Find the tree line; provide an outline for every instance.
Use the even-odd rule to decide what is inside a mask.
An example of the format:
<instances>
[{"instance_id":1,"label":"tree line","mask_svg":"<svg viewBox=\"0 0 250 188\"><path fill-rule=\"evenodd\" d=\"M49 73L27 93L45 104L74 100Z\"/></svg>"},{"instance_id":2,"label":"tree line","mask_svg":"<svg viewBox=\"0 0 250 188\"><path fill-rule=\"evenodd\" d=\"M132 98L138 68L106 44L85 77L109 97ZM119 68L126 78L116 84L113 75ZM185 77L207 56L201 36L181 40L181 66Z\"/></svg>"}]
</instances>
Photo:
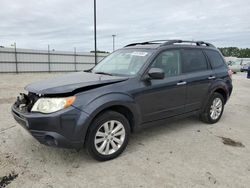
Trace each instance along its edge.
<instances>
[{"instance_id":1,"label":"tree line","mask_svg":"<svg viewBox=\"0 0 250 188\"><path fill-rule=\"evenodd\" d=\"M221 48L218 48L225 57L234 56L232 57L243 58L250 58L250 48L245 48L229 47L225 47Z\"/></svg>"},{"instance_id":2,"label":"tree line","mask_svg":"<svg viewBox=\"0 0 250 188\"><path fill-rule=\"evenodd\" d=\"M109 53L111 52L98 50L96 52L98 53ZM92 51L89 52L91 53L95 53L95 52L93 49Z\"/></svg>"}]
</instances>

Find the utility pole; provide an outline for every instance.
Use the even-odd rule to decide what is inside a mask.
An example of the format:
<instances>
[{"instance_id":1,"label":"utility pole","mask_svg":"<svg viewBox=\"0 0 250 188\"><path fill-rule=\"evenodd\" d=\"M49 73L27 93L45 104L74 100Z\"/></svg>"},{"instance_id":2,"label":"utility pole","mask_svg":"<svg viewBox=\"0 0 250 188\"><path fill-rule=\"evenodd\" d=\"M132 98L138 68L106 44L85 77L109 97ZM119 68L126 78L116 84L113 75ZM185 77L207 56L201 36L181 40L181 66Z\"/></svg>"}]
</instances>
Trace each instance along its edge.
<instances>
[{"instance_id":1,"label":"utility pole","mask_svg":"<svg viewBox=\"0 0 250 188\"><path fill-rule=\"evenodd\" d=\"M97 65L97 44L96 29L96 0L94 0L94 38L95 52L95 65Z\"/></svg>"},{"instance_id":2,"label":"utility pole","mask_svg":"<svg viewBox=\"0 0 250 188\"><path fill-rule=\"evenodd\" d=\"M112 35L113 39L113 51L115 51L115 39L116 35Z\"/></svg>"}]
</instances>

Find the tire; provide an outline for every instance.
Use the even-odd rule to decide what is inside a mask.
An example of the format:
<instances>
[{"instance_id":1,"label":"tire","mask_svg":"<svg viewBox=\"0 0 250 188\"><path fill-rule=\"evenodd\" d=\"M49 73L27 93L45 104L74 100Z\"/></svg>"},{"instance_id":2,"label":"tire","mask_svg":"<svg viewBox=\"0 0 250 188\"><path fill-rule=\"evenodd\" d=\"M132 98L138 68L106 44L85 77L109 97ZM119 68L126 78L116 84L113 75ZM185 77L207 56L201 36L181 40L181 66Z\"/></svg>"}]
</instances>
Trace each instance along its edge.
<instances>
[{"instance_id":1,"label":"tire","mask_svg":"<svg viewBox=\"0 0 250 188\"><path fill-rule=\"evenodd\" d=\"M225 100L223 96L219 93L215 92L216 93L213 93L205 107L203 112L201 113L200 118L203 122L210 124L212 124L217 123L220 119L222 115L224 110ZM213 109L217 109L216 112L215 111L212 116L212 113ZM220 105L216 106L215 104L218 104L221 103L221 108ZM219 115L218 113L219 111Z\"/></svg>"},{"instance_id":2,"label":"tire","mask_svg":"<svg viewBox=\"0 0 250 188\"><path fill-rule=\"evenodd\" d=\"M91 125L90 125L86 141L86 147L89 154L95 159L101 161L105 161L113 159L119 156L125 149L128 143L130 132L130 128L129 121L125 117L125 116L117 112L113 111L105 111L105 112L96 117Z\"/></svg>"}]
</instances>

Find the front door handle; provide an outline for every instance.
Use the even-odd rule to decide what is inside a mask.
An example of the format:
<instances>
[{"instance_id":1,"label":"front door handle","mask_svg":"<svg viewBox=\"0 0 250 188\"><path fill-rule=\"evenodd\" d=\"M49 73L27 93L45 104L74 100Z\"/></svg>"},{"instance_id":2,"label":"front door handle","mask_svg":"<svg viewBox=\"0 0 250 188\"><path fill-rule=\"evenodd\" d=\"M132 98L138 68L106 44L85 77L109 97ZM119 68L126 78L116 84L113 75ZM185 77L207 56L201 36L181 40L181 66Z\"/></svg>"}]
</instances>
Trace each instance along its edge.
<instances>
[{"instance_id":1,"label":"front door handle","mask_svg":"<svg viewBox=\"0 0 250 188\"><path fill-rule=\"evenodd\" d=\"M208 78L209 80L217 78L214 76L209 76Z\"/></svg>"},{"instance_id":2,"label":"front door handle","mask_svg":"<svg viewBox=\"0 0 250 188\"><path fill-rule=\"evenodd\" d=\"M178 86L182 85L186 85L188 83L184 81L180 81L182 82L178 82L177 85Z\"/></svg>"}]
</instances>

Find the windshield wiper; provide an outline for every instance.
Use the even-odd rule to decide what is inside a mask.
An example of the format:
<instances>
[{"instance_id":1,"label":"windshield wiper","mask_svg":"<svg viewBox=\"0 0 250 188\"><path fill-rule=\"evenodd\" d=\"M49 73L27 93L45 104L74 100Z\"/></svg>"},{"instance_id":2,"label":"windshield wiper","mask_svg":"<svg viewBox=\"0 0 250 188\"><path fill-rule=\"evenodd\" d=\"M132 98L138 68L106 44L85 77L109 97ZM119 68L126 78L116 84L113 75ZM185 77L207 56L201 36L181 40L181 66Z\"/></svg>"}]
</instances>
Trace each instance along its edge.
<instances>
[{"instance_id":1,"label":"windshield wiper","mask_svg":"<svg viewBox=\"0 0 250 188\"><path fill-rule=\"evenodd\" d=\"M113 74L104 72L93 72L96 74L101 74L106 75L113 76Z\"/></svg>"}]
</instances>

